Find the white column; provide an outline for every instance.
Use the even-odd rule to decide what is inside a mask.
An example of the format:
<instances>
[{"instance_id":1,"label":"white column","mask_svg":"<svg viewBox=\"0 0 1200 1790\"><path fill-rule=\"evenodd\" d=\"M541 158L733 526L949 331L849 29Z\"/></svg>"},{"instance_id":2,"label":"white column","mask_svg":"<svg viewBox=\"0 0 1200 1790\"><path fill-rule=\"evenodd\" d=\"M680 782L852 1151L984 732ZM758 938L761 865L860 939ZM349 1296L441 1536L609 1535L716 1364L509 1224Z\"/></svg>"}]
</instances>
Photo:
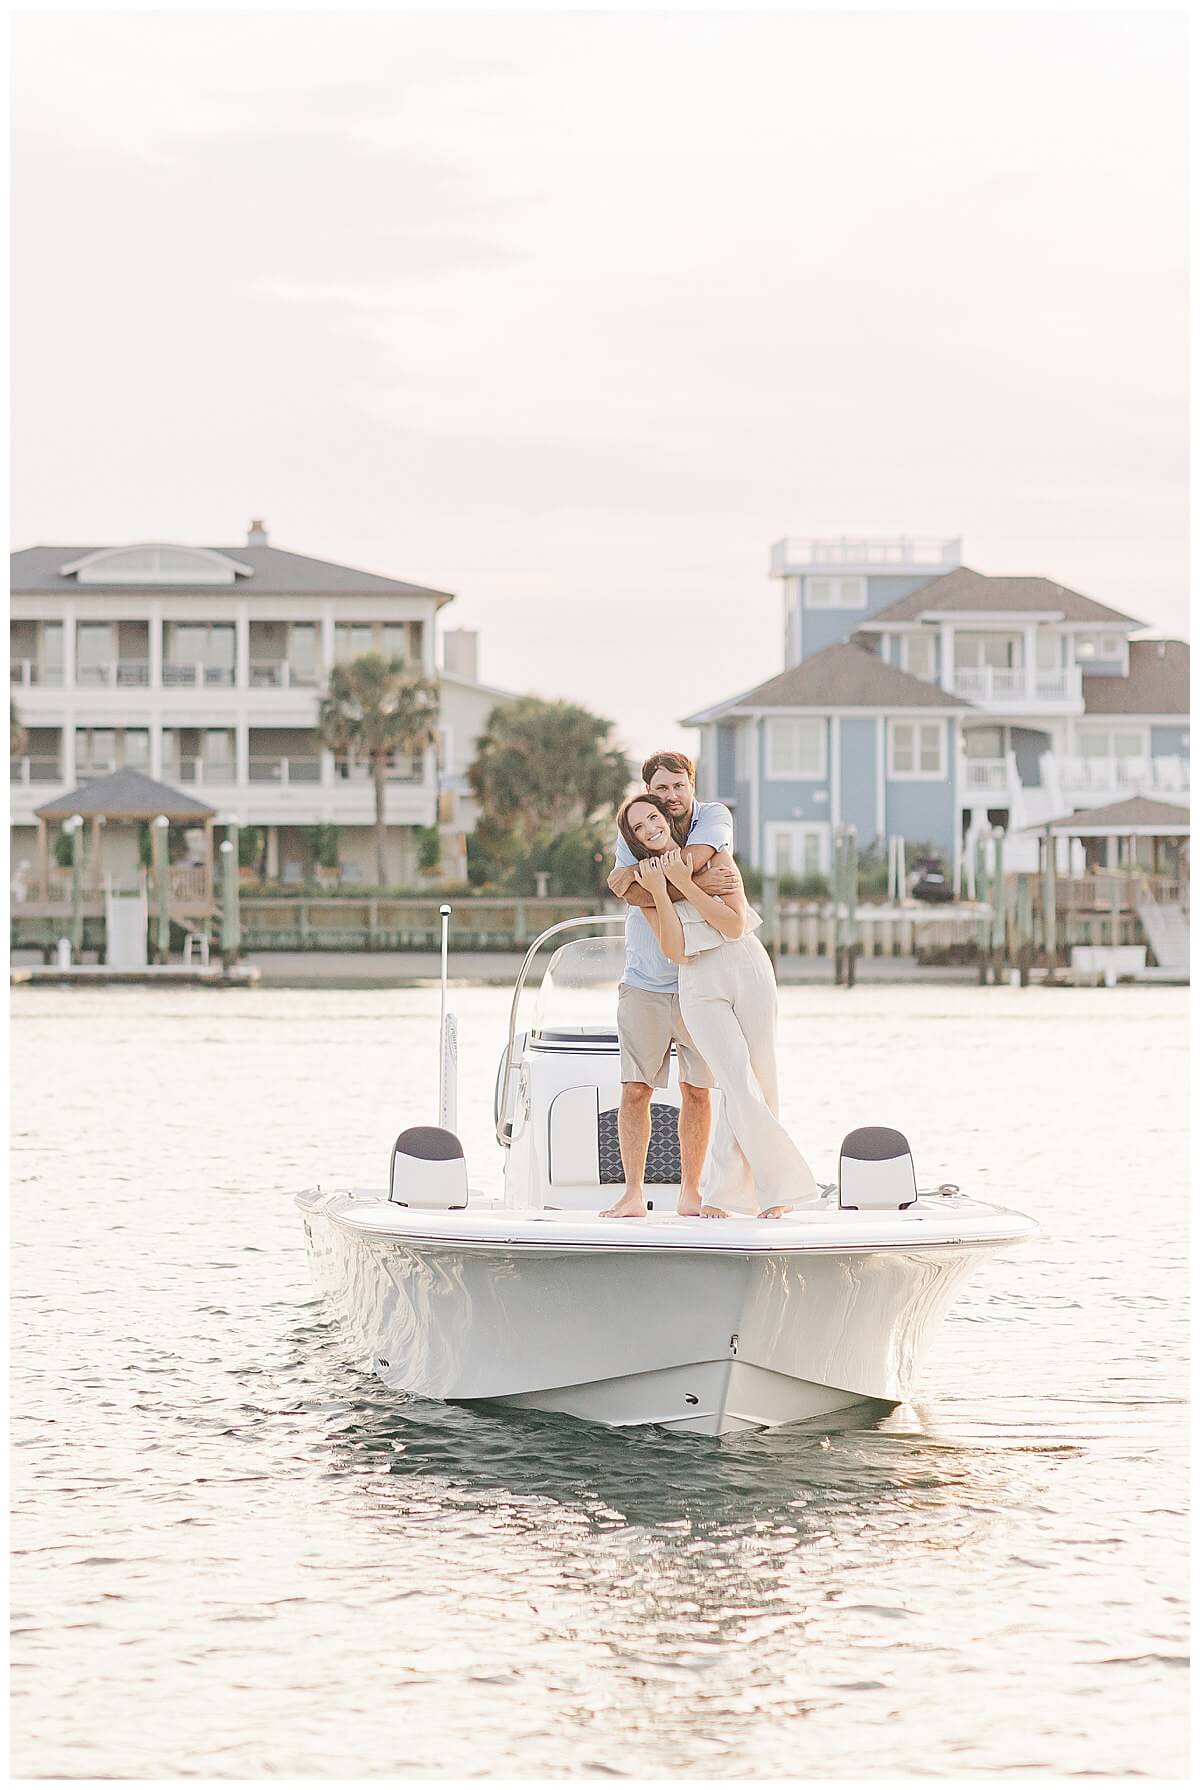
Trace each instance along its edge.
<instances>
[{"instance_id":1,"label":"white column","mask_svg":"<svg viewBox=\"0 0 1200 1790\"><path fill-rule=\"evenodd\" d=\"M318 669L322 684L327 679L335 661L335 618L332 603L325 605L321 615L320 627L321 633L321 662Z\"/></svg>"},{"instance_id":2,"label":"white column","mask_svg":"<svg viewBox=\"0 0 1200 1790\"><path fill-rule=\"evenodd\" d=\"M952 624L943 623L940 630L941 642L941 662L939 684L944 690L953 691L954 653L954 628Z\"/></svg>"},{"instance_id":3,"label":"white column","mask_svg":"<svg viewBox=\"0 0 1200 1790\"><path fill-rule=\"evenodd\" d=\"M249 724L240 718L235 725L235 771L236 781L239 786L239 798L244 802L248 789L250 779L249 766Z\"/></svg>"},{"instance_id":4,"label":"white column","mask_svg":"<svg viewBox=\"0 0 1200 1790\"><path fill-rule=\"evenodd\" d=\"M245 600L238 602L235 613L235 688L242 691L249 689L249 621L247 604Z\"/></svg>"},{"instance_id":5,"label":"white column","mask_svg":"<svg viewBox=\"0 0 1200 1790\"><path fill-rule=\"evenodd\" d=\"M65 690L72 690L75 684L76 650L76 604L69 599L64 605L63 626L63 678Z\"/></svg>"},{"instance_id":6,"label":"white column","mask_svg":"<svg viewBox=\"0 0 1200 1790\"><path fill-rule=\"evenodd\" d=\"M163 605L159 600L150 605L149 631L149 684L152 691L162 688L163 638Z\"/></svg>"}]
</instances>

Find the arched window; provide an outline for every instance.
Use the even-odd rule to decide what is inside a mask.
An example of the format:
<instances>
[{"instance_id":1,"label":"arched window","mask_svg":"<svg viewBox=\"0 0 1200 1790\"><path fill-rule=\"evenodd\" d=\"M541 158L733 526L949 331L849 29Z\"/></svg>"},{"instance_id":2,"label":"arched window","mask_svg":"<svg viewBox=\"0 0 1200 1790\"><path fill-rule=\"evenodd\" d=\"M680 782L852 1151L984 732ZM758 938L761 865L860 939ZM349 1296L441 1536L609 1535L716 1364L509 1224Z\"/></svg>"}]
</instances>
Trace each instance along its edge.
<instances>
[{"instance_id":1,"label":"arched window","mask_svg":"<svg viewBox=\"0 0 1200 1790\"><path fill-rule=\"evenodd\" d=\"M252 576L252 568L212 549L153 544L101 549L60 568L62 576L74 575L79 584L145 584L233 585L238 576Z\"/></svg>"}]
</instances>

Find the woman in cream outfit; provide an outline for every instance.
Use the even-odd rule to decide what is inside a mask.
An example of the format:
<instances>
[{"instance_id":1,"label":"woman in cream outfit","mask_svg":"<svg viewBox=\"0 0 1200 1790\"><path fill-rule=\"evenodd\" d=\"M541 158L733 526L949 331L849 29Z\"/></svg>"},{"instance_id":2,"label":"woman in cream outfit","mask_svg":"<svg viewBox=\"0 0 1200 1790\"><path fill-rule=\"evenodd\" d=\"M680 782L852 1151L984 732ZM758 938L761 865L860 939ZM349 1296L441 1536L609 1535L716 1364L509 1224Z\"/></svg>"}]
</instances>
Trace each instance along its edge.
<instances>
[{"instance_id":1,"label":"woman in cream outfit","mask_svg":"<svg viewBox=\"0 0 1200 1790\"><path fill-rule=\"evenodd\" d=\"M672 832L669 814L654 796L632 797L621 810L617 824L638 861L635 874L655 902L647 916L665 955L679 966L679 999L682 1016L696 1047L712 1071L723 1097L702 1184L702 1217L725 1217L736 1210L774 1219L818 1195L812 1171L780 1122L775 1046L777 989L771 961L754 931L762 922L748 907L740 881L736 892L721 899L698 890ZM714 858L736 869L727 853ZM682 899L672 900L672 886Z\"/></svg>"}]
</instances>

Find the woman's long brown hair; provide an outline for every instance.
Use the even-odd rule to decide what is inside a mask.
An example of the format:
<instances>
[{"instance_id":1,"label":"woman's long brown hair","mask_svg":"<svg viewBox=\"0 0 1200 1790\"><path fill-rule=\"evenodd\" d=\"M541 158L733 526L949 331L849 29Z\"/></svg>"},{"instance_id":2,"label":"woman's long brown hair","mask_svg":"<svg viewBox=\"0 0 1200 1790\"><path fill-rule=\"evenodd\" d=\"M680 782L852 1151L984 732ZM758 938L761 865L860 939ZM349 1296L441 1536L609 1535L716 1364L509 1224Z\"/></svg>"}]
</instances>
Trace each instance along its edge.
<instances>
[{"instance_id":1,"label":"woman's long brown hair","mask_svg":"<svg viewBox=\"0 0 1200 1790\"><path fill-rule=\"evenodd\" d=\"M643 860L653 855L650 851L634 834L628 820L628 814L631 807L639 803L645 803L658 810L667 822L676 846L682 846L687 840L681 837L678 826L663 801L656 796L645 792L641 792L630 797L622 804L617 816L618 831L637 860Z\"/></svg>"}]
</instances>

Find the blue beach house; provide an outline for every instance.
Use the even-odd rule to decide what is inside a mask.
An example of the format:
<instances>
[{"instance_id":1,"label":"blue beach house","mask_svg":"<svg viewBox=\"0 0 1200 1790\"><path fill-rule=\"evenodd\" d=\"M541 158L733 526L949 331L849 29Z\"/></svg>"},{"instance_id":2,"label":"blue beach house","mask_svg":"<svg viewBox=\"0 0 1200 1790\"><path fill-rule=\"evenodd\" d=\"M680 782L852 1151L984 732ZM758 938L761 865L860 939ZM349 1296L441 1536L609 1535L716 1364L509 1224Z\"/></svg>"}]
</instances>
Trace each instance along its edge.
<instances>
[{"instance_id":1,"label":"blue beach house","mask_svg":"<svg viewBox=\"0 0 1200 1790\"><path fill-rule=\"evenodd\" d=\"M979 833L995 826L1011 831L1132 794L1181 797L1190 790L1189 646L1182 640L1140 638L1144 623L1045 577L986 576L962 564L958 539L784 539L772 551L772 570L784 589L784 669L755 687L684 718L701 731L700 792L734 806L740 851L751 864L782 875L829 870L833 829L853 822L863 847L895 835L937 845L957 870ZM1020 869L1037 844L1029 836L1011 842L1009 866Z\"/></svg>"}]
</instances>

